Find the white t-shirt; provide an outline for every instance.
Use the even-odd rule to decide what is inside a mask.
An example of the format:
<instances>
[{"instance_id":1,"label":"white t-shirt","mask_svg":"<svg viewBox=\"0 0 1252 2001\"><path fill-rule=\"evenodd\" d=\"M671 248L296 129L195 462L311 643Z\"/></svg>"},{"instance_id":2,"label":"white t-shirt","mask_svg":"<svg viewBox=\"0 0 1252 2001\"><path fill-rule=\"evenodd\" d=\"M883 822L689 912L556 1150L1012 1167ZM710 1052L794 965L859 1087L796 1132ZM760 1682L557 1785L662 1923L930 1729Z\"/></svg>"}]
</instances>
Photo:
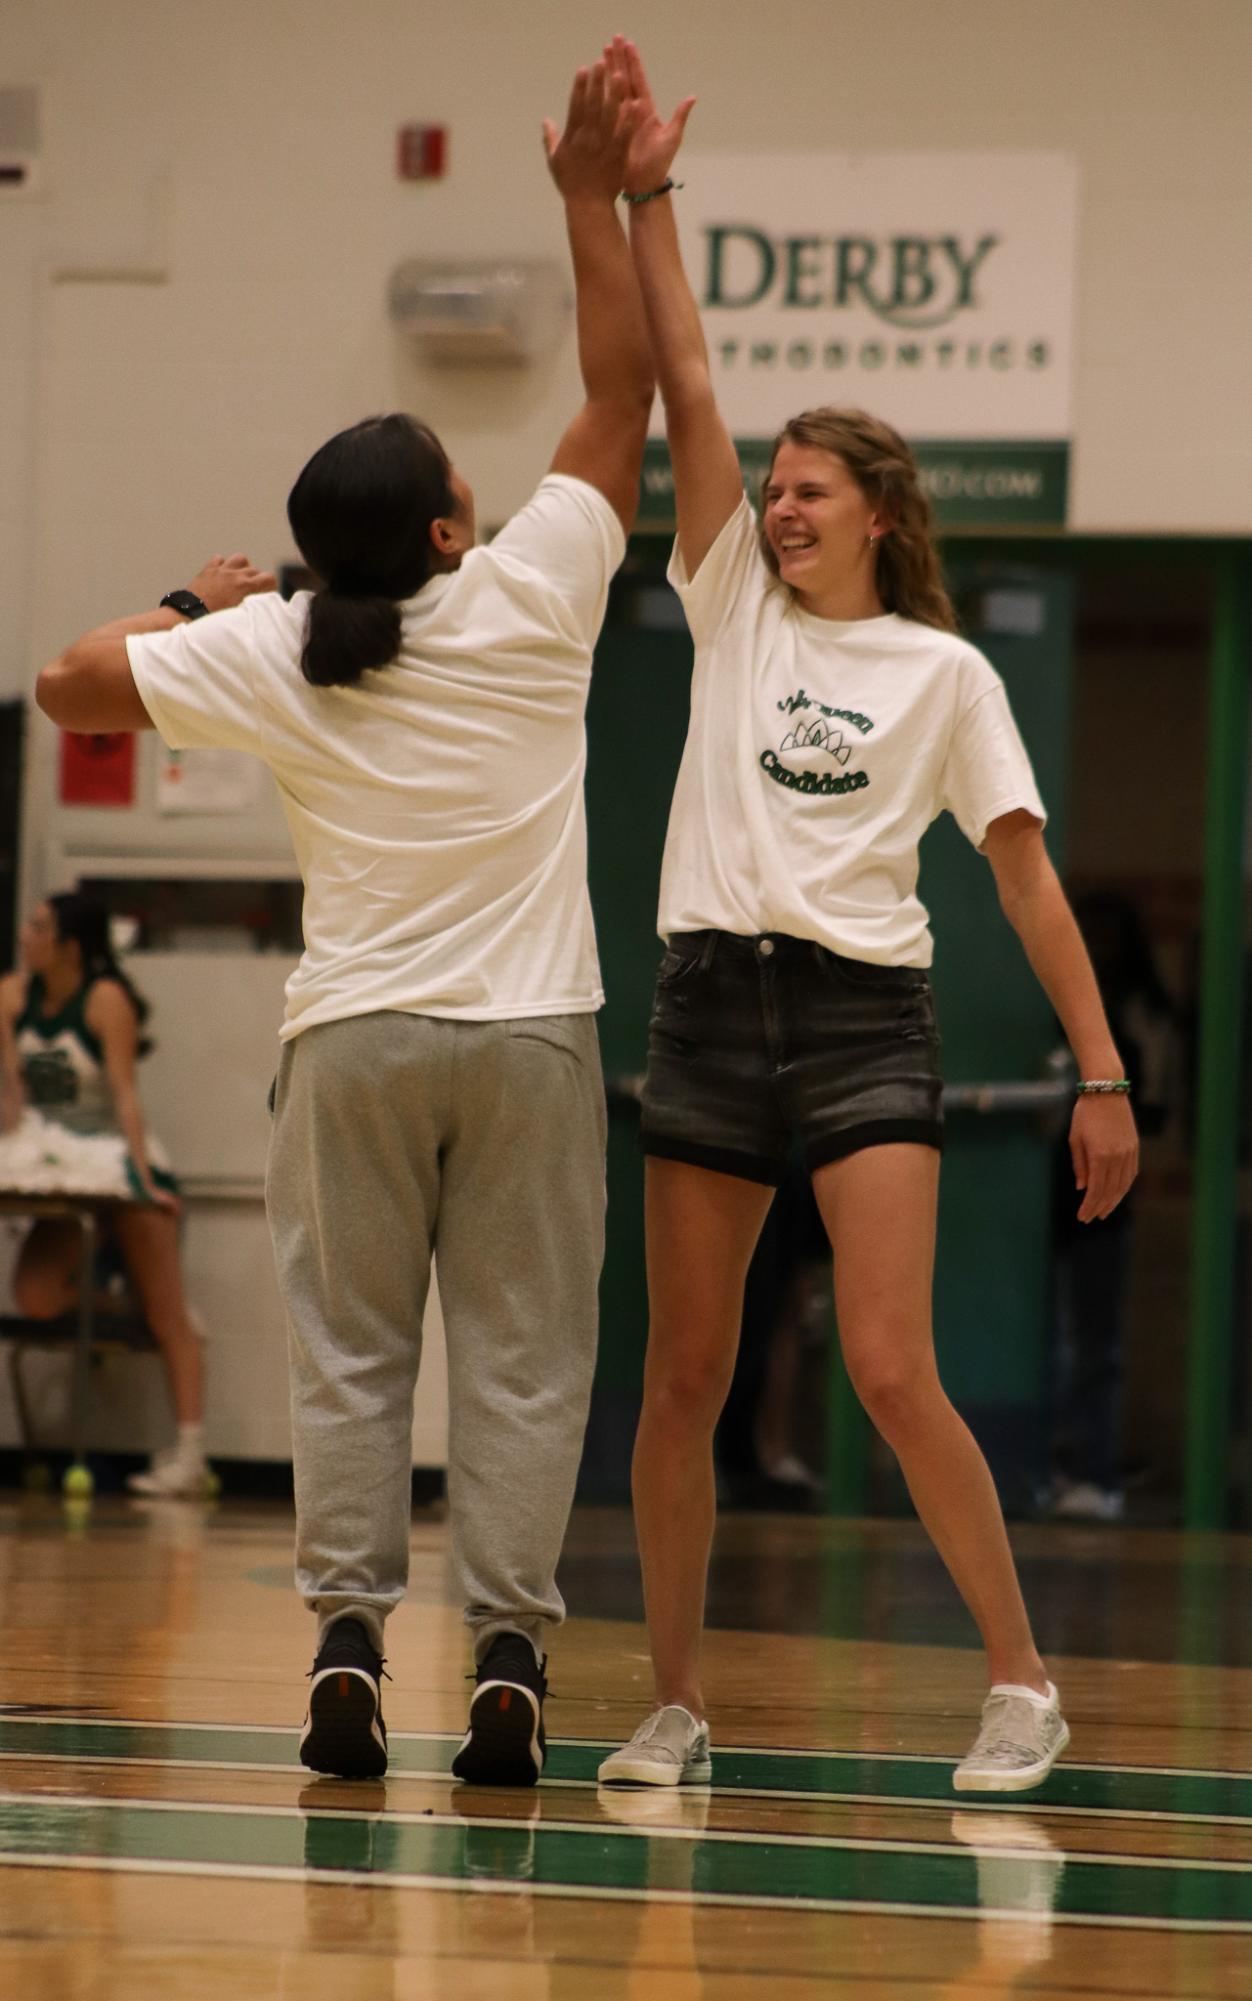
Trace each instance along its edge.
<instances>
[{"instance_id":1,"label":"white t-shirt","mask_svg":"<svg viewBox=\"0 0 1252 2001\"><path fill-rule=\"evenodd\" d=\"M603 1000L586 878L584 717L593 648L604 615L609 579L625 553L622 526L601 493L578 479L551 474L490 545L468 553L458 570L431 579L402 609L402 648L396 661L347 688L314 688L299 671L309 596L254 595L234 610L127 641L133 679L156 728L170 747L229 746L260 756L277 779L304 884L304 955L288 985L284 1039L318 1023L385 1009L476 1020L594 1011Z\"/></svg>"},{"instance_id":2,"label":"white t-shirt","mask_svg":"<svg viewBox=\"0 0 1252 2001\"><path fill-rule=\"evenodd\" d=\"M695 641L691 721L671 812L663 863L658 927L662 936L711 927L746 936L771 931L809 939L863 962L926 967L933 956L926 911L916 895L919 841L930 823L947 807L976 847L995 817L1021 807L1043 823L1046 817L1001 679L977 648L951 634L890 614L859 621L831 621L808 614L772 576L760 552L755 519L745 497L689 583L676 546L669 569Z\"/></svg>"}]
</instances>

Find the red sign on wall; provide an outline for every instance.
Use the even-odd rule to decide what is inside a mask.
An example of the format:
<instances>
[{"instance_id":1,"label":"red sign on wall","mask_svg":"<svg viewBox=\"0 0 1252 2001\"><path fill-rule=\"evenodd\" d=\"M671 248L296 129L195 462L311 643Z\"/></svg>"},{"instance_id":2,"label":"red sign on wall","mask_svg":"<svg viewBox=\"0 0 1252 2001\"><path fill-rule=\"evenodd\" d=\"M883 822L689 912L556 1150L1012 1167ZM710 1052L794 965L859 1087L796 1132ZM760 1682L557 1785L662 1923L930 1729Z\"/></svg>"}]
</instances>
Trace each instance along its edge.
<instances>
[{"instance_id":1,"label":"red sign on wall","mask_svg":"<svg viewBox=\"0 0 1252 2001\"><path fill-rule=\"evenodd\" d=\"M136 749L134 735L129 733L82 734L61 732L59 794L63 805L126 807L134 805Z\"/></svg>"},{"instance_id":2,"label":"red sign on wall","mask_svg":"<svg viewBox=\"0 0 1252 2001\"><path fill-rule=\"evenodd\" d=\"M446 169L447 151L447 130L442 126L413 124L400 127L397 133L397 171L399 179L412 181L443 177Z\"/></svg>"}]
</instances>

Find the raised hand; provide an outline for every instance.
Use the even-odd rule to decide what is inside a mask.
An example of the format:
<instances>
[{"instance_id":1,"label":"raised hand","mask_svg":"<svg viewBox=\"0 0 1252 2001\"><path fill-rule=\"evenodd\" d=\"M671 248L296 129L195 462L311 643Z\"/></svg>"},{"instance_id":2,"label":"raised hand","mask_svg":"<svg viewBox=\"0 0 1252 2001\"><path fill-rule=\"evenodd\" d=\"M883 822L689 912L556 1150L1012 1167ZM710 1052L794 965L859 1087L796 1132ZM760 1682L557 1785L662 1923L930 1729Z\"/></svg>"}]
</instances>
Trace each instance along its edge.
<instances>
[{"instance_id":1,"label":"raised hand","mask_svg":"<svg viewBox=\"0 0 1252 2001\"><path fill-rule=\"evenodd\" d=\"M634 119L626 103L626 77L612 69L607 57L576 73L569 102L564 132L559 134L552 120L543 120L543 137L548 167L564 199L592 196L614 201L622 189Z\"/></svg>"},{"instance_id":2,"label":"raised hand","mask_svg":"<svg viewBox=\"0 0 1252 2001\"><path fill-rule=\"evenodd\" d=\"M682 99L667 122L660 118L636 45L619 35L606 47L605 56L611 75L620 82L626 108L625 125L630 136L623 189L630 194L649 193L665 182L680 146L690 113L697 100L693 97Z\"/></svg>"},{"instance_id":3,"label":"raised hand","mask_svg":"<svg viewBox=\"0 0 1252 2001\"><path fill-rule=\"evenodd\" d=\"M274 573L257 570L241 551L228 557L214 555L190 581L188 587L212 612L237 606L249 595L273 591L278 587Z\"/></svg>"}]
</instances>

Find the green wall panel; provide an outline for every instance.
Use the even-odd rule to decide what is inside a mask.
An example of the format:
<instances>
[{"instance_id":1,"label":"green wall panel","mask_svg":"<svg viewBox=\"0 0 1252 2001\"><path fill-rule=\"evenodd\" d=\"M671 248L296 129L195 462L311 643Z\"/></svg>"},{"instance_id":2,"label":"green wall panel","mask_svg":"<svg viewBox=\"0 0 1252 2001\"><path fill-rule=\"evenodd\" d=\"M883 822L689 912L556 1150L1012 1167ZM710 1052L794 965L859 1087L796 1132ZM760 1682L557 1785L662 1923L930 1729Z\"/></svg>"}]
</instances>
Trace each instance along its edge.
<instances>
[{"instance_id":1,"label":"green wall panel","mask_svg":"<svg viewBox=\"0 0 1252 2001\"><path fill-rule=\"evenodd\" d=\"M1007 1503L1022 1506L1043 1469L1046 1359L1049 1317L1051 1138L1037 1117L957 1112L949 1115L941 1192L935 1299L936 1340L943 1381L986 1447ZM924 842L921 888L936 939L934 980L948 1083L1041 1080L1059 1037L1054 1015L998 902L991 870L945 814ZM967 557L947 571L967 635L985 651L1003 677L1049 813L1048 846L1059 869L1064 859L1072 610L1070 581L1064 576Z\"/></svg>"}]
</instances>

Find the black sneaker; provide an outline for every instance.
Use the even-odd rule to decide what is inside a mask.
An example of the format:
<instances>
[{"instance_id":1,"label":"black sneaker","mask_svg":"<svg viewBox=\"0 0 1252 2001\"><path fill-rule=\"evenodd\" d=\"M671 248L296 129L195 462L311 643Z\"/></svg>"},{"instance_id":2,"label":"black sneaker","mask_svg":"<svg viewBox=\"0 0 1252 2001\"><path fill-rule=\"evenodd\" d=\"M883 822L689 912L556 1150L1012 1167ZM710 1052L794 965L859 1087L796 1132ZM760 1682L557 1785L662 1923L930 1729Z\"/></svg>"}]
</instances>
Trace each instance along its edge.
<instances>
[{"instance_id":1,"label":"black sneaker","mask_svg":"<svg viewBox=\"0 0 1252 2001\"><path fill-rule=\"evenodd\" d=\"M361 1621L345 1616L330 1625L312 1668L308 1716L300 1740L300 1762L314 1771L352 1779L379 1778L385 1773L388 1760L386 1730L381 1711L380 1684L384 1664Z\"/></svg>"},{"instance_id":2,"label":"black sneaker","mask_svg":"<svg viewBox=\"0 0 1252 2001\"><path fill-rule=\"evenodd\" d=\"M477 1669L475 1693L471 1703L468 1730L452 1763L453 1776L472 1784L496 1786L532 1786L538 1781L547 1754L541 1707L548 1688L544 1673L546 1658L540 1664L528 1639L518 1632L504 1632L496 1637Z\"/></svg>"}]
</instances>

